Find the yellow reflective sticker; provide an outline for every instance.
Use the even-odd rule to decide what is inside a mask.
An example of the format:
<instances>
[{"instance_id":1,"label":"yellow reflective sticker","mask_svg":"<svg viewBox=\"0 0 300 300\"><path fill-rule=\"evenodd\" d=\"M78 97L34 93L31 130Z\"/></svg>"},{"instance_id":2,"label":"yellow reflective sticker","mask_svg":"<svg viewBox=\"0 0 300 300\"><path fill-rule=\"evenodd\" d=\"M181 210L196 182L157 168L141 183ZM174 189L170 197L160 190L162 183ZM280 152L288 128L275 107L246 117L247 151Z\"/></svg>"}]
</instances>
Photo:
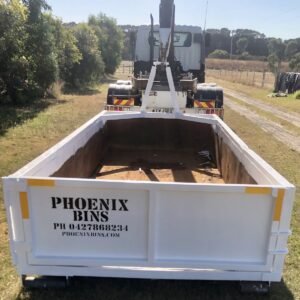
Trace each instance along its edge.
<instances>
[{"instance_id":1,"label":"yellow reflective sticker","mask_svg":"<svg viewBox=\"0 0 300 300\"><path fill-rule=\"evenodd\" d=\"M245 191L248 194L262 194L267 195L272 194L272 188L260 187L247 187Z\"/></svg>"},{"instance_id":2,"label":"yellow reflective sticker","mask_svg":"<svg viewBox=\"0 0 300 300\"><path fill-rule=\"evenodd\" d=\"M28 186L35 187L54 187L55 185L55 181L53 180L46 180L32 179L28 179L27 182Z\"/></svg>"},{"instance_id":3,"label":"yellow reflective sticker","mask_svg":"<svg viewBox=\"0 0 300 300\"><path fill-rule=\"evenodd\" d=\"M26 192L20 192L20 204L22 216L23 219L29 219L29 212L28 201L28 197Z\"/></svg>"},{"instance_id":4,"label":"yellow reflective sticker","mask_svg":"<svg viewBox=\"0 0 300 300\"><path fill-rule=\"evenodd\" d=\"M273 219L275 221L280 221L281 217L282 210L285 193L285 190L283 189L279 189L278 192L278 194L275 205L275 209Z\"/></svg>"}]
</instances>

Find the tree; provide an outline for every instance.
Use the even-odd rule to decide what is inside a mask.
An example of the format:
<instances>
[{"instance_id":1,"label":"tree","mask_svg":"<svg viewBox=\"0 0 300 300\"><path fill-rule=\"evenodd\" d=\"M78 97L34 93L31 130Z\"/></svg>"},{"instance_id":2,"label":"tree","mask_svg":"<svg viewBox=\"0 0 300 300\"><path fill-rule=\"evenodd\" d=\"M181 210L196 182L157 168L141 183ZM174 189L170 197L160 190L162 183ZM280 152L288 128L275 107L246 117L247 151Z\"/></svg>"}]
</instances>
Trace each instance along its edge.
<instances>
[{"instance_id":1,"label":"tree","mask_svg":"<svg viewBox=\"0 0 300 300\"><path fill-rule=\"evenodd\" d=\"M290 59L299 51L300 53L300 43L298 44L296 40L292 40L288 42L286 46L285 53L285 57L289 59Z\"/></svg>"},{"instance_id":2,"label":"tree","mask_svg":"<svg viewBox=\"0 0 300 300\"><path fill-rule=\"evenodd\" d=\"M53 36L51 25L48 21L47 17L43 15L42 11L50 8L44 0L26 0L24 2L28 8L29 14L27 21L27 30L28 36L26 48L28 58L30 63L31 73L29 77L30 90L29 91L32 96L43 96L50 85L54 83L58 78L59 71L58 66L56 52L54 34Z\"/></svg>"},{"instance_id":3,"label":"tree","mask_svg":"<svg viewBox=\"0 0 300 300\"><path fill-rule=\"evenodd\" d=\"M122 30L118 27L115 19L107 17L105 14L100 14L97 16L90 16L88 23L95 31L99 41L99 45L105 65L105 73L110 74L114 73L121 62L122 58L122 54L124 43L124 36Z\"/></svg>"},{"instance_id":4,"label":"tree","mask_svg":"<svg viewBox=\"0 0 300 300\"><path fill-rule=\"evenodd\" d=\"M228 36L226 37L230 38L231 32L229 29L225 28L221 28L220 30L220 34L224 36Z\"/></svg>"},{"instance_id":5,"label":"tree","mask_svg":"<svg viewBox=\"0 0 300 300\"><path fill-rule=\"evenodd\" d=\"M83 86L87 86L99 82L103 78L105 66L102 58L101 53L98 47L99 41L97 36L92 28L86 24L79 24L73 28L73 32L75 37L77 41L77 46L82 56L80 62L74 64L71 70L69 78L67 78L67 83L72 86L78 88Z\"/></svg>"},{"instance_id":6,"label":"tree","mask_svg":"<svg viewBox=\"0 0 300 300\"><path fill-rule=\"evenodd\" d=\"M294 71L296 72L300 72L300 52L299 52L295 54L291 59L289 63L290 68Z\"/></svg>"},{"instance_id":7,"label":"tree","mask_svg":"<svg viewBox=\"0 0 300 300\"><path fill-rule=\"evenodd\" d=\"M26 7L27 6L29 11L28 20L29 23L33 23L37 22L40 18L43 9L44 10L51 10L51 8L46 1L47 0L22 0Z\"/></svg>"},{"instance_id":8,"label":"tree","mask_svg":"<svg viewBox=\"0 0 300 300\"><path fill-rule=\"evenodd\" d=\"M241 37L243 38L238 39L237 44L236 42L238 51L240 54L245 53L248 46L248 39L245 37Z\"/></svg>"},{"instance_id":9,"label":"tree","mask_svg":"<svg viewBox=\"0 0 300 300\"><path fill-rule=\"evenodd\" d=\"M281 64L284 58L285 50L286 46L285 45L282 41L281 39L277 39L273 38L274 39L270 39L268 46L269 50L269 54L268 59L269 65L271 69L274 73L280 72L281 66Z\"/></svg>"},{"instance_id":10,"label":"tree","mask_svg":"<svg viewBox=\"0 0 300 300\"><path fill-rule=\"evenodd\" d=\"M23 5L17 0L12 0L10 1L0 1L0 97L7 95L15 105L17 104L21 98L23 92L27 87L27 75L29 71L29 63L25 53L25 45L27 36L25 30L25 24L27 16L27 11Z\"/></svg>"},{"instance_id":11,"label":"tree","mask_svg":"<svg viewBox=\"0 0 300 300\"><path fill-rule=\"evenodd\" d=\"M45 16L47 21L51 26L51 30L54 37L56 54L59 70L59 79L64 81L68 81L72 74L71 73L73 68L75 64L79 63L82 58L82 55L79 50L77 46L77 41L72 31L63 25L62 21L56 18L49 14Z\"/></svg>"},{"instance_id":12,"label":"tree","mask_svg":"<svg viewBox=\"0 0 300 300\"><path fill-rule=\"evenodd\" d=\"M218 50L220 49L216 50L210 54L209 55L208 57L211 58L223 59L227 59L229 58L229 54L228 52L224 50Z\"/></svg>"},{"instance_id":13,"label":"tree","mask_svg":"<svg viewBox=\"0 0 300 300\"><path fill-rule=\"evenodd\" d=\"M237 29L236 31L236 35L239 37L244 37L251 38L249 37L256 38L265 38L265 35L257 31L246 29Z\"/></svg>"},{"instance_id":14,"label":"tree","mask_svg":"<svg viewBox=\"0 0 300 300\"><path fill-rule=\"evenodd\" d=\"M232 47L232 52L234 55L243 53L247 51L252 56L260 56L259 59L265 59L268 55L268 40L265 35L256 31L245 29L238 29L234 31L234 36L231 35L232 31L231 31L226 28L222 28L221 30L215 29L210 29L206 30L211 34L211 46L206 49L207 54L211 53L217 49L224 50L230 53L231 51L231 45ZM246 44L245 38L248 42L246 47L242 44L238 46L240 46L238 49L237 43L241 38L244 44Z\"/></svg>"}]
</instances>

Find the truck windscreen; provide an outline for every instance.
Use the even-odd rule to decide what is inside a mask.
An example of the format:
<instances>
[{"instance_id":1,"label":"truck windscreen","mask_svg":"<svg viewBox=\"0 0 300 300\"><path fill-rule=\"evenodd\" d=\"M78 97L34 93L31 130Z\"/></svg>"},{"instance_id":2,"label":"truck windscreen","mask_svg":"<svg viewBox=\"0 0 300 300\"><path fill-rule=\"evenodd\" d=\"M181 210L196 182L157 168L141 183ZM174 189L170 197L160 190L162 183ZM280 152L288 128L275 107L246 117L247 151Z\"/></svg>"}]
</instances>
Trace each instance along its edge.
<instances>
[{"instance_id":1,"label":"truck windscreen","mask_svg":"<svg viewBox=\"0 0 300 300\"><path fill-rule=\"evenodd\" d=\"M192 34L189 32L175 32L174 35L174 47L190 47L192 43ZM155 46L159 46L160 36L159 38L159 33L158 31L154 31Z\"/></svg>"}]
</instances>

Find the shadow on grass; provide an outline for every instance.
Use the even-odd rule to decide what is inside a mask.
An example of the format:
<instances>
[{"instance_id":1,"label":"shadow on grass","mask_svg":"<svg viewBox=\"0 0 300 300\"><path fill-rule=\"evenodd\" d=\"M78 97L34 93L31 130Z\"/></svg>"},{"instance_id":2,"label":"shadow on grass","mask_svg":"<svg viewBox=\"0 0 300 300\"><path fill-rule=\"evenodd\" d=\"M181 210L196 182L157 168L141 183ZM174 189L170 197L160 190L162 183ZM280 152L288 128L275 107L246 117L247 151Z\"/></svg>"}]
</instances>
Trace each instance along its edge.
<instances>
[{"instance_id":1,"label":"shadow on grass","mask_svg":"<svg viewBox=\"0 0 300 300\"><path fill-rule=\"evenodd\" d=\"M97 88L93 88L89 87L79 89L67 87L67 88L64 89L64 93L68 95L77 95L82 96L86 95L90 96L102 93Z\"/></svg>"},{"instance_id":2,"label":"shadow on grass","mask_svg":"<svg viewBox=\"0 0 300 300\"><path fill-rule=\"evenodd\" d=\"M44 99L42 100L37 100L29 104L26 104L14 106L10 104L6 104L0 105L0 136L4 136L8 129L22 124L28 120L35 118L39 113L46 109L51 105L59 104L63 104L67 101L63 100Z\"/></svg>"},{"instance_id":3,"label":"shadow on grass","mask_svg":"<svg viewBox=\"0 0 300 300\"><path fill-rule=\"evenodd\" d=\"M272 284L270 295L246 294L241 294L238 283L234 282L175 281L151 280L121 279L78 278L77 278L74 278L70 287L64 290L30 290L23 289L18 296L17 300L41 299L46 300L59 299L86 300L101 299L110 300L121 299L136 300L134 299L159 300L170 299L175 300L192 299L219 300L231 300L235 299L248 300L272 299L275 300L293 300L295 299L284 283Z\"/></svg>"},{"instance_id":4,"label":"shadow on grass","mask_svg":"<svg viewBox=\"0 0 300 300\"><path fill-rule=\"evenodd\" d=\"M112 84L116 83L116 82L118 79L110 77L108 77L104 79L100 82L103 84Z\"/></svg>"},{"instance_id":5,"label":"shadow on grass","mask_svg":"<svg viewBox=\"0 0 300 300\"><path fill-rule=\"evenodd\" d=\"M131 74L127 76L129 77L125 78L122 78L125 76L119 76L119 74L117 73L114 75L106 75L101 81L102 84L107 84L116 83L118 79L119 81L120 79L125 80L131 80L132 76Z\"/></svg>"},{"instance_id":6,"label":"shadow on grass","mask_svg":"<svg viewBox=\"0 0 300 300\"><path fill-rule=\"evenodd\" d=\"M80 95L78 96L87 95L94 95L103 93L98 89L94 87L86 87L78 88L70 86L65 86L64 89L64 94L71 95ZM108 84L115 83L119 79L111 75L107 75L103 77L103 78L99 83L100 85L104 84Z\"/></svg>"}]
</instances>

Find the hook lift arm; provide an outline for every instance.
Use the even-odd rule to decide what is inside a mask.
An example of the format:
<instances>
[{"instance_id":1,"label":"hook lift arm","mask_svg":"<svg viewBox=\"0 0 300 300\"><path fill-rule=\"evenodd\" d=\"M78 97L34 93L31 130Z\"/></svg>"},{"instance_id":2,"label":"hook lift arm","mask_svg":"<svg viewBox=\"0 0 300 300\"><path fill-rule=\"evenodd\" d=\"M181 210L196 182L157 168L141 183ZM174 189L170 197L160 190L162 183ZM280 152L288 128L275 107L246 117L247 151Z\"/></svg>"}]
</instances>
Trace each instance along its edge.
<instances>
[{"instance_id":1,"label":"hook lift arm","mask_svg":"<svg viewBox=\"0 0 300 300\"><path fill-rule=\"evenodd\" d=\"M174 0L161 0L160 9L160 27L159 31L160 37L160 61L153 63L146 90L141 109L142 112L146 112L147 105L149 101L150 93L152 89L156 75L157 67L161 66L165 69L170 90L171 102L173 106L175 114L181 114L180 110L177 96L176 92L172 73L168 59L172 45L172 41L173 39L172 34L174 33L175 19L175 9Z\"/></svg>"}]
</instances>

